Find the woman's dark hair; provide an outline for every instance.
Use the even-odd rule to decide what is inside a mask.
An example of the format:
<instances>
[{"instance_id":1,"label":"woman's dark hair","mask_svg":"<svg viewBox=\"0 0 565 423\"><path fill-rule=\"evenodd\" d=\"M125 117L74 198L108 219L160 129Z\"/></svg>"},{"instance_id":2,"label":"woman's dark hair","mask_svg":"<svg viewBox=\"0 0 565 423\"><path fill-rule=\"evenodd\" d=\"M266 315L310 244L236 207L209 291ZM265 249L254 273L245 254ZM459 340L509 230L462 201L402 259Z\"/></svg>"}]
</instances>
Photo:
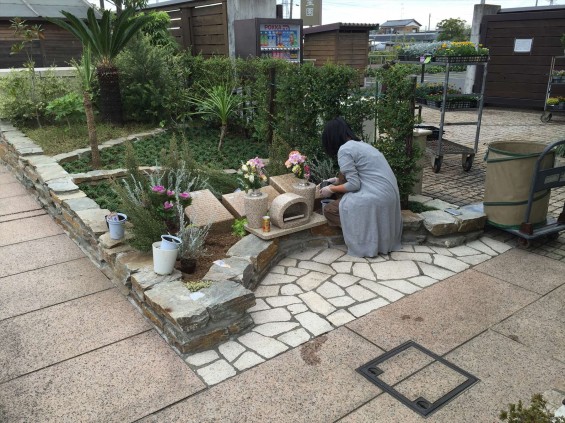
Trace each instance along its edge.
<instances>
[{"instance_id":1,"label":"woman's dark hair","mask_svg":"<svg viewBox=\"0 0 565 423\"><path fill-rule=\"evenodd\" d=\"M346 122L342 117L337 117L326 123L322 135L322 144L325 151L330 157L336 157L340 147L348 141L353 140L358 141L360 140L354 133Z\"/></svg>"}]
</instances>

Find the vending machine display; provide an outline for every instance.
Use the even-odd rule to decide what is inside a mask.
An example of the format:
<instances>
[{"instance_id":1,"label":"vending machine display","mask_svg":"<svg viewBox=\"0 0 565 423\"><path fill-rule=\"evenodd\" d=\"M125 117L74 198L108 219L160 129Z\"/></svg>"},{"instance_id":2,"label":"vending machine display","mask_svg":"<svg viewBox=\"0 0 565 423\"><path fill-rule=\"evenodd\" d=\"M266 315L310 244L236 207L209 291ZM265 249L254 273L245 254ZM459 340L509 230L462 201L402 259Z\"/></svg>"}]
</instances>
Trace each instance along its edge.
<instances>
[{"instance_id":1,"label":"vending machine display","mask_svg":"<svg viewBox=\"0 0 565 423\"><path fill-rule=\"evenodd\" d=\"M285 60L299 63L302 59L302 21L298 19L294 20L282 19L256 19L236 21L235 26L236 55L239 57L265 57Z\"/></svg>"}]
</instances>

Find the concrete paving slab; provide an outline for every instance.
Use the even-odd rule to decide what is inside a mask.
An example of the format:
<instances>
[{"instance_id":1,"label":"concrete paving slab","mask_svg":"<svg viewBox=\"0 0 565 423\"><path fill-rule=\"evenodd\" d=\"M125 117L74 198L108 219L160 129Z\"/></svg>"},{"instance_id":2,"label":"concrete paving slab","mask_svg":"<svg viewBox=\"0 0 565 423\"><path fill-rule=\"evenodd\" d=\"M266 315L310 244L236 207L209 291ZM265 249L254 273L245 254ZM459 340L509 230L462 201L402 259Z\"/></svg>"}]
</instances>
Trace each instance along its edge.
<instances>
[{"instance_id":1,"label":"concrete paving slab","mask_svg":"<svg viewBox=\"0 0 565 423\"><path fill-rule=\"evenodd\" d=\"M28 194L9 198L0 199L0 216L31 211L34 210L42 209L41 205L31 196Z\"/></svg>"},{"instance_id":2,"label":"concrete paving slab","mask_svg":"<svg viewBox=\"0 0 565 423\"><path fill-rule=\"evenodd\" d=\"M28 193L24 187L19 182L15 181L16 182L5 184L1 184L0 193L0 199L15 197L17 196L28 195Z\"/></svg>"},{"instance_id":3,"label":"concrete paving slab","mask_svg":"<svg viewBox=\"0 0 565 423\"><path fill-rule=\"evenodd\" d=\"M24 219L37 216L45 215L48 213L43 209L39 209L35 210L19 213L0 216L0 223L7 222L15 220Z\"/></svg>"},{"instance_id":4,"label":"concrete paving slab","mask_svg":"<svg viewBox=\"0 0 565 423\"><path fill-rule=\"evenodd\" d=\"M52 217L48 215L43 215L41 216L28 218L23 220L15 220L8 222L0 223L0 247L12 244L48 237L64 233L63 229L53 221Z\"/></svg>"},{"instance_id":5,"label":"concrete paving slab","mask_svg":"<svg viewBox=\"0 0 565 423\"><path fill-rule=\"evenodd\" d=\"M16 178L11 174L7 173L4 173L0 172L0 185L9 184L13 183L18 182Z\"/></svg>"},{"instance_id":6,"label":"concrete paving slab","mask_svg":"<svg viewBox=\"0 0 565 423\"><path fill-rule=\"evenodd\" d=\"M347 327L358 333L382 348L389 350L409 340L415 341L437 354L443 354L539 298L537 294L499 280L473 270L468 270L400 300L390 305L348 324Z\"/></svg>"},{"instance_id":7,"label":"concrete paving slab","mask_svg":"<svg viewBox=\"0 0 565 423\"><path fill-rule=\"evenodd\" d=\"M87 295L114 287L109 280L101 271L96 268L88 258L82 258L76 260L6 277L0 280L0 320L15 316Z\"/></svg>"},{"instance_id":8,"label":"concrete paving slab","mask_svg":"<svg viewBox=\"0 0 565 423\"><path fill-rule=\"evenodd\" d=\"M0 247L0 278L32 270L59 263L65 262L84 257L84 255L78 246L64 234L25 242L17 244Z\"/></svg>"},{"instance_id":9,"label":"concrete paving slab","mask_svg":"<svg viewBox=\"0 0 565 423\"><path fill-rule=\"evenodd\" d=\"M13 378L92 350L148 330L152 327L115 288L9 319L0 322L0 337L3 341L0 351L0 361L4 363L0 371L0 383Z\"/></svg>"},{"instance_id":10,"label":"concrete paving slab","mask_svg":"<svg viewBox=\"0 0 565 423\"><path fill-rule=\"evenodd\" d=\"M564 285L533 303L501 323L493 327L492 329L520 343L530 347L539 353L543 353L565 363L565 285Z\"/></svg>"},{"instance_id":11,"label":"concrete paving slab","mask_svg":"<svg viewBox=\"0 0 565 423\"><path fill-rule=\"evenodd\" d=\"M521 250L517 249L513 249L475 267L474 269L487 274L541 294L545 294L559 286L565 284L565 263L560 262Z\"/></svg>"},{"instance_id":12,"label":"concrete paving slab","mask_svg":"<svg viewBox=\"0 0 565 423\"><path fill-rule=\"evenodd\" d=\"M537 352L508 338L489 330L481 334L446 356L448 360L461 367L478 377L480 381L465 391L445 406L427 418L420 416L386 393L379 396L364 406L342 419L339 423L412 423L416 422L439 423L470 423L498 421L498 413L510 403L517 403L519 399L528 403L533 393L543 392L549 388L564 389L565 364L536 353Z\"/></svg>"},{"instance_id":13,"label":"concrete paving slab","mask_svg":"<svg viewBox=\"0 0 565 423\"><path fill-rule=\"evenodd\" d=\"M421 397L433 403L466 381L466 377L452 369L442 363L436 361L417 373L409 377L395 386L396 390L410 400L414 402L417 398Z\"/></svg>"},{"instance_id":14,"label":"concrete paving slab","mask_svg":"<svg viewBox=\"0 0 565 423\"><path fill-rule=\"evenodd\" d=\"M384 372L379 377L380 380L392 386L409 376L415 373L423 368L434 360L433 358L421 351L413 347L411 347L401 352L381 363L377 366Z\"/></svg>"},{"instance_id":15,"label":"concrete paving slab","mask_svg":"<svg viewBox=\"0 0 565 423\"><path fill-rule=\"evenodd\" d=\"M120 422L133 421L193 394L204 388L203 384L189 369L185 364L153 330L33 373L0 385L0 410L3 410L5 421L63 422Z\"/></svg>"},{"instance_id":16,"label":"concrete paving slab","mask_svg":"<svg viewBox=\"0 0 565 423\"><path fill-rule=\"evenodd\" d=\"M341 328L318 338L251 369L196 396L192 397L143 420L143 422L160 422L180 421L187 422L285 422L331 422L360 406L381 392L376 386L364 383L365 379L355 371L356 368L381 354L381 350L345 328Z\"/></svg>"}]
</instances>

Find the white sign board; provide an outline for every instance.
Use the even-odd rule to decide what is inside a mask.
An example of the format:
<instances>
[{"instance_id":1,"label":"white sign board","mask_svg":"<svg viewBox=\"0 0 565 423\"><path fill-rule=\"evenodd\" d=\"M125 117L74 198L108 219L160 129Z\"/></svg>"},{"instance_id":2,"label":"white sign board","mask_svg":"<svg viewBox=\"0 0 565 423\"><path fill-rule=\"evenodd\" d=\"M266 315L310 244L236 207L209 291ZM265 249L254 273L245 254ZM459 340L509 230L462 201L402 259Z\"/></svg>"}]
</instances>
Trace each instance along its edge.
<instances>
[{"instance_id":1,"label":"white sign board","mask_svg":"<svg viewBox=\"0 0 565 423\"><path fill-rule=\"evenodd\" d=\"M533 42L533 38L528 38L530 39L515 39L514 46L514 52L517 53L531 53L532 46Z\"/></svg>"}]
</instances>

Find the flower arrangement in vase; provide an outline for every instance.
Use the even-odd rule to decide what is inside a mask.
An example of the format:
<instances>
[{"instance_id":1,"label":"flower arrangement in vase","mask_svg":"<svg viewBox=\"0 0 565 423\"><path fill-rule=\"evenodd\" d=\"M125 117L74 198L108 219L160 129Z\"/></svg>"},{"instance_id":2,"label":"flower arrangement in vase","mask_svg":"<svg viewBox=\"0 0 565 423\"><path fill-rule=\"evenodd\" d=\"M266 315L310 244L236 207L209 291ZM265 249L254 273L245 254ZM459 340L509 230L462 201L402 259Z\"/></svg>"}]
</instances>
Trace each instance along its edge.
<instances>
[{"instance_id":1,"label":"flower arrangement in vase","mask_svg":"<svg viewBox=\"0 0 565 423\"><path fill-rule=\"evenodd\" d=\"M242 164L242 165L238 171L240 185L242 186L243 190L247 192L251 191L250 195L258 196L257 191L267 182L268 178L264 169L265 165L261 159L256 157Z\"/></svg>"},{"instance_id":2,"label":"flower arrangement in vase","mask_svg":"<svg viewBox=\"0 0 565 423\"><path fill-rule=\"evenodd\" d=\"M257 229L262 227L262 217L268 212L268 196L259 190L268 179L264 169L264 162L257 157L242 164L238 172L239 176L239 180L242 187L249 194L244 197L244 203L245 213L247 220L247 227Z\"/></svg>"},{"instance_id":3,"label":"flower arrangement in vase","mask_svg":"<svg viewBox=\"0 0 565 423\"><path fill-rule=\"evenodd\" d=\"M177 193L173 190L168 189L161 185L154 185L150 187L149 202L148 206L152 208L158 216L162 219L166 226L169 233L174 234L178 233L179 229L179 213L183 213L184 209L192 203L192 199L190 193L185 191L186 192Z\"/></svg>"},{"instance_id":4,"label":"flower arrangement in vase","mask_svg":"<svg viewBox=\"0 0 565 423\"><path fill-rule=\"evenodd\" d=\"M296 150L289 152L288 160L285 162L285 166L299 179L301 185L308 185L308 181L310 177L310 166L306 162L307 157Z\"/></svg>"}]
</instances>

